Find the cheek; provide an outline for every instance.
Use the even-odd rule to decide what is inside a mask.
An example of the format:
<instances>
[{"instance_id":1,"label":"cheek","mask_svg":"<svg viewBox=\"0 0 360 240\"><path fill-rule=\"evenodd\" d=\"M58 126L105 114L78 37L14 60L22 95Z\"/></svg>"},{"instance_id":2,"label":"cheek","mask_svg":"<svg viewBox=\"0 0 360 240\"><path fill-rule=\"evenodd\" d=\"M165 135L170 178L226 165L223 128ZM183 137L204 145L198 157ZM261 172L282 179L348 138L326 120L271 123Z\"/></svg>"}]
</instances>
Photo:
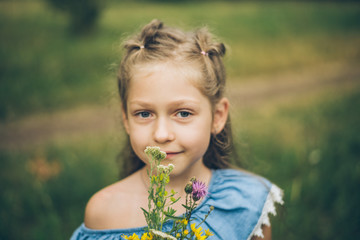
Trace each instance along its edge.
<instances>
[{"instance_id":1,"label":"cheek","mask_svg":"<svg viewBox=\"0 0 360 240\"><path fill-rule=\"evenodd\" d=\"M210 122L202 121L192 127L187 129L183 129L181 132L181 140L183 144L184 145L185 145L189 148L193 149L193 152L197 155L201 155L200 157L205 153L209 145L210 139L211 130L211 126Z\"/></svg>"}]
</instances>

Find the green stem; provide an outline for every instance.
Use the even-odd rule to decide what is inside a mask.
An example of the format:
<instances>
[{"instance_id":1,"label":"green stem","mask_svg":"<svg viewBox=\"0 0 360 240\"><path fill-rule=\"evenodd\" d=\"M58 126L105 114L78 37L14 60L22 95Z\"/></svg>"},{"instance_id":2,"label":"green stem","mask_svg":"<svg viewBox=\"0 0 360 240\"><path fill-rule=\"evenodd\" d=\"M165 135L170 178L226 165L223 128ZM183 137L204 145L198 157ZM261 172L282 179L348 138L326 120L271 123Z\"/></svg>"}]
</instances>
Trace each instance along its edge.
<instances>
[{"instance_id":1,"label":"green stem","mask_svg":"<svg viewBox=\"0 0 360 240\"><path fill-rule=\"evenodd\" d=\"M212 210L213 209L210 209L207 214L206 214L204 218L196 227L197 229L204 221L205 223L205 221L210 214Z\"/></svg>"}]
</instances>

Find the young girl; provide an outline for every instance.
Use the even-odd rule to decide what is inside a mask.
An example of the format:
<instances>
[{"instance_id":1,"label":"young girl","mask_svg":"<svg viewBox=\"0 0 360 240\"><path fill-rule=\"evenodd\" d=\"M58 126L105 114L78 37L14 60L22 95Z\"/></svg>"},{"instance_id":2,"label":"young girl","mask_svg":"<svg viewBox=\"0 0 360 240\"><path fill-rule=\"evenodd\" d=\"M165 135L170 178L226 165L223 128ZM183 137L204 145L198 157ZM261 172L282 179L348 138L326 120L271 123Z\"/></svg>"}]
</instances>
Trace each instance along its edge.
<instances>
[{"instance_id":1,"label":"young girl","mask_svg":"<svg viewBox=\"0 0 360 240\"><path fill-rule=\"evenodd\" d=\"M124 46L125 52L118 73L118 83L122 106L123 123L129 139L128 154L124 154L125 160L124 170L128 176L96 193L89 201L86 209L84 222L74 233L71 239L124 239L123 236L135 234L142 236L146 222L141 209L147 207L149 182L147 175L149 163L144 152L145 146L157 146L168 154L162 165L173 163L175 167L171 174L171 179L167 187L176 191L182 199L173 206L179 216L186 211L183 206L185 198L184 187L193 176L207 184L209 193L192 213L195 218L202 219L212 205L214 209L202 225L203 229L209 229L214 235L209 238L214 240L255 239L271 239L271 233L268 213L275 214L274 202L282 203L282 191L264 178L240 170L230 169L229 157L232 147L230 123L228 116L229 102L224 96L225 74L222 58L225 53L225 45L214 41L210 33L205 28L190 32L184 32L178 29L165 26L159 20L154 20L142 29L141 33L126 41ZM172 227L172 222L162 226L165 230Z\"/></svg>"}]
</instances>

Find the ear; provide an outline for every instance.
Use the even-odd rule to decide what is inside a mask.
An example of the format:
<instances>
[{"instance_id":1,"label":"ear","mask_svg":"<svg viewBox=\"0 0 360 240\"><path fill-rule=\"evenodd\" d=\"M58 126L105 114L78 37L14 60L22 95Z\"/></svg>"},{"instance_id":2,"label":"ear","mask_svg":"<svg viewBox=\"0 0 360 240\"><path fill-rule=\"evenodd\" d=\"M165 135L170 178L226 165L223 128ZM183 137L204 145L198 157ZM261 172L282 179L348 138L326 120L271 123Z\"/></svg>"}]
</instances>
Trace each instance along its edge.
<instances>
[{"instance_id":1,"label":"ear","mask_svg":"<svg viewBox=\"0 0 360 240\"><path fill-rule=\"evenodd\" d=\"M124 127L127 133L128 135L129 133L129 129L128 118L126 113L123 107L121 112L122 116L122 119Z\"/></svg>"},{"instance_id":2,"label":"ear","mask_svg":"<svg viewBox=\"0 0 360 240\"><path fill-rule=\"evenodd\" d=\"M210 131L214 134L217 134L221 132L224 128L228 117L229 107L230 104L227 98L222 98L216 105L214 110L214 114L212 127L212 131Z\"/></svg>"}]
</instances>

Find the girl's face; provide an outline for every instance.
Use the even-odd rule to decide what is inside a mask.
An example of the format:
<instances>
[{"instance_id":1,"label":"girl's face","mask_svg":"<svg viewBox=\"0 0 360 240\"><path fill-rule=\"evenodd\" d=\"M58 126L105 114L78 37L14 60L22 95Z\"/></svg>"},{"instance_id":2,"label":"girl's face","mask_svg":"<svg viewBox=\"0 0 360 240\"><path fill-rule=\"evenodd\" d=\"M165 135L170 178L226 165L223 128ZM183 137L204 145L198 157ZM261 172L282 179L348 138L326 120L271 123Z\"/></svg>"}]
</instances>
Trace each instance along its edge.
<instances>
[{"instance_id":1,"label":"girl's face","mask_svg":"<svg viewBox=\"0 0 360 240\"><path fill-rule=\"evenodd\" d=\"M194 83L199 82L200 74L191 67L179 68L173 65L167 64L157 64L138 68L131 81L128 92L127 105L127 111L124 115L124 125L126 130L129 135L131 144L138 157L148 165L148 161L144 152L145 146L159 146L161 150L167 152L167 158L163 164L173 163L175 168L172 174L177 175L182 173L198 161L201 161L208 147L211 133L214 128L213 117L211 105L209 99L201 93Z\"/></svg>"}]
</instances>

